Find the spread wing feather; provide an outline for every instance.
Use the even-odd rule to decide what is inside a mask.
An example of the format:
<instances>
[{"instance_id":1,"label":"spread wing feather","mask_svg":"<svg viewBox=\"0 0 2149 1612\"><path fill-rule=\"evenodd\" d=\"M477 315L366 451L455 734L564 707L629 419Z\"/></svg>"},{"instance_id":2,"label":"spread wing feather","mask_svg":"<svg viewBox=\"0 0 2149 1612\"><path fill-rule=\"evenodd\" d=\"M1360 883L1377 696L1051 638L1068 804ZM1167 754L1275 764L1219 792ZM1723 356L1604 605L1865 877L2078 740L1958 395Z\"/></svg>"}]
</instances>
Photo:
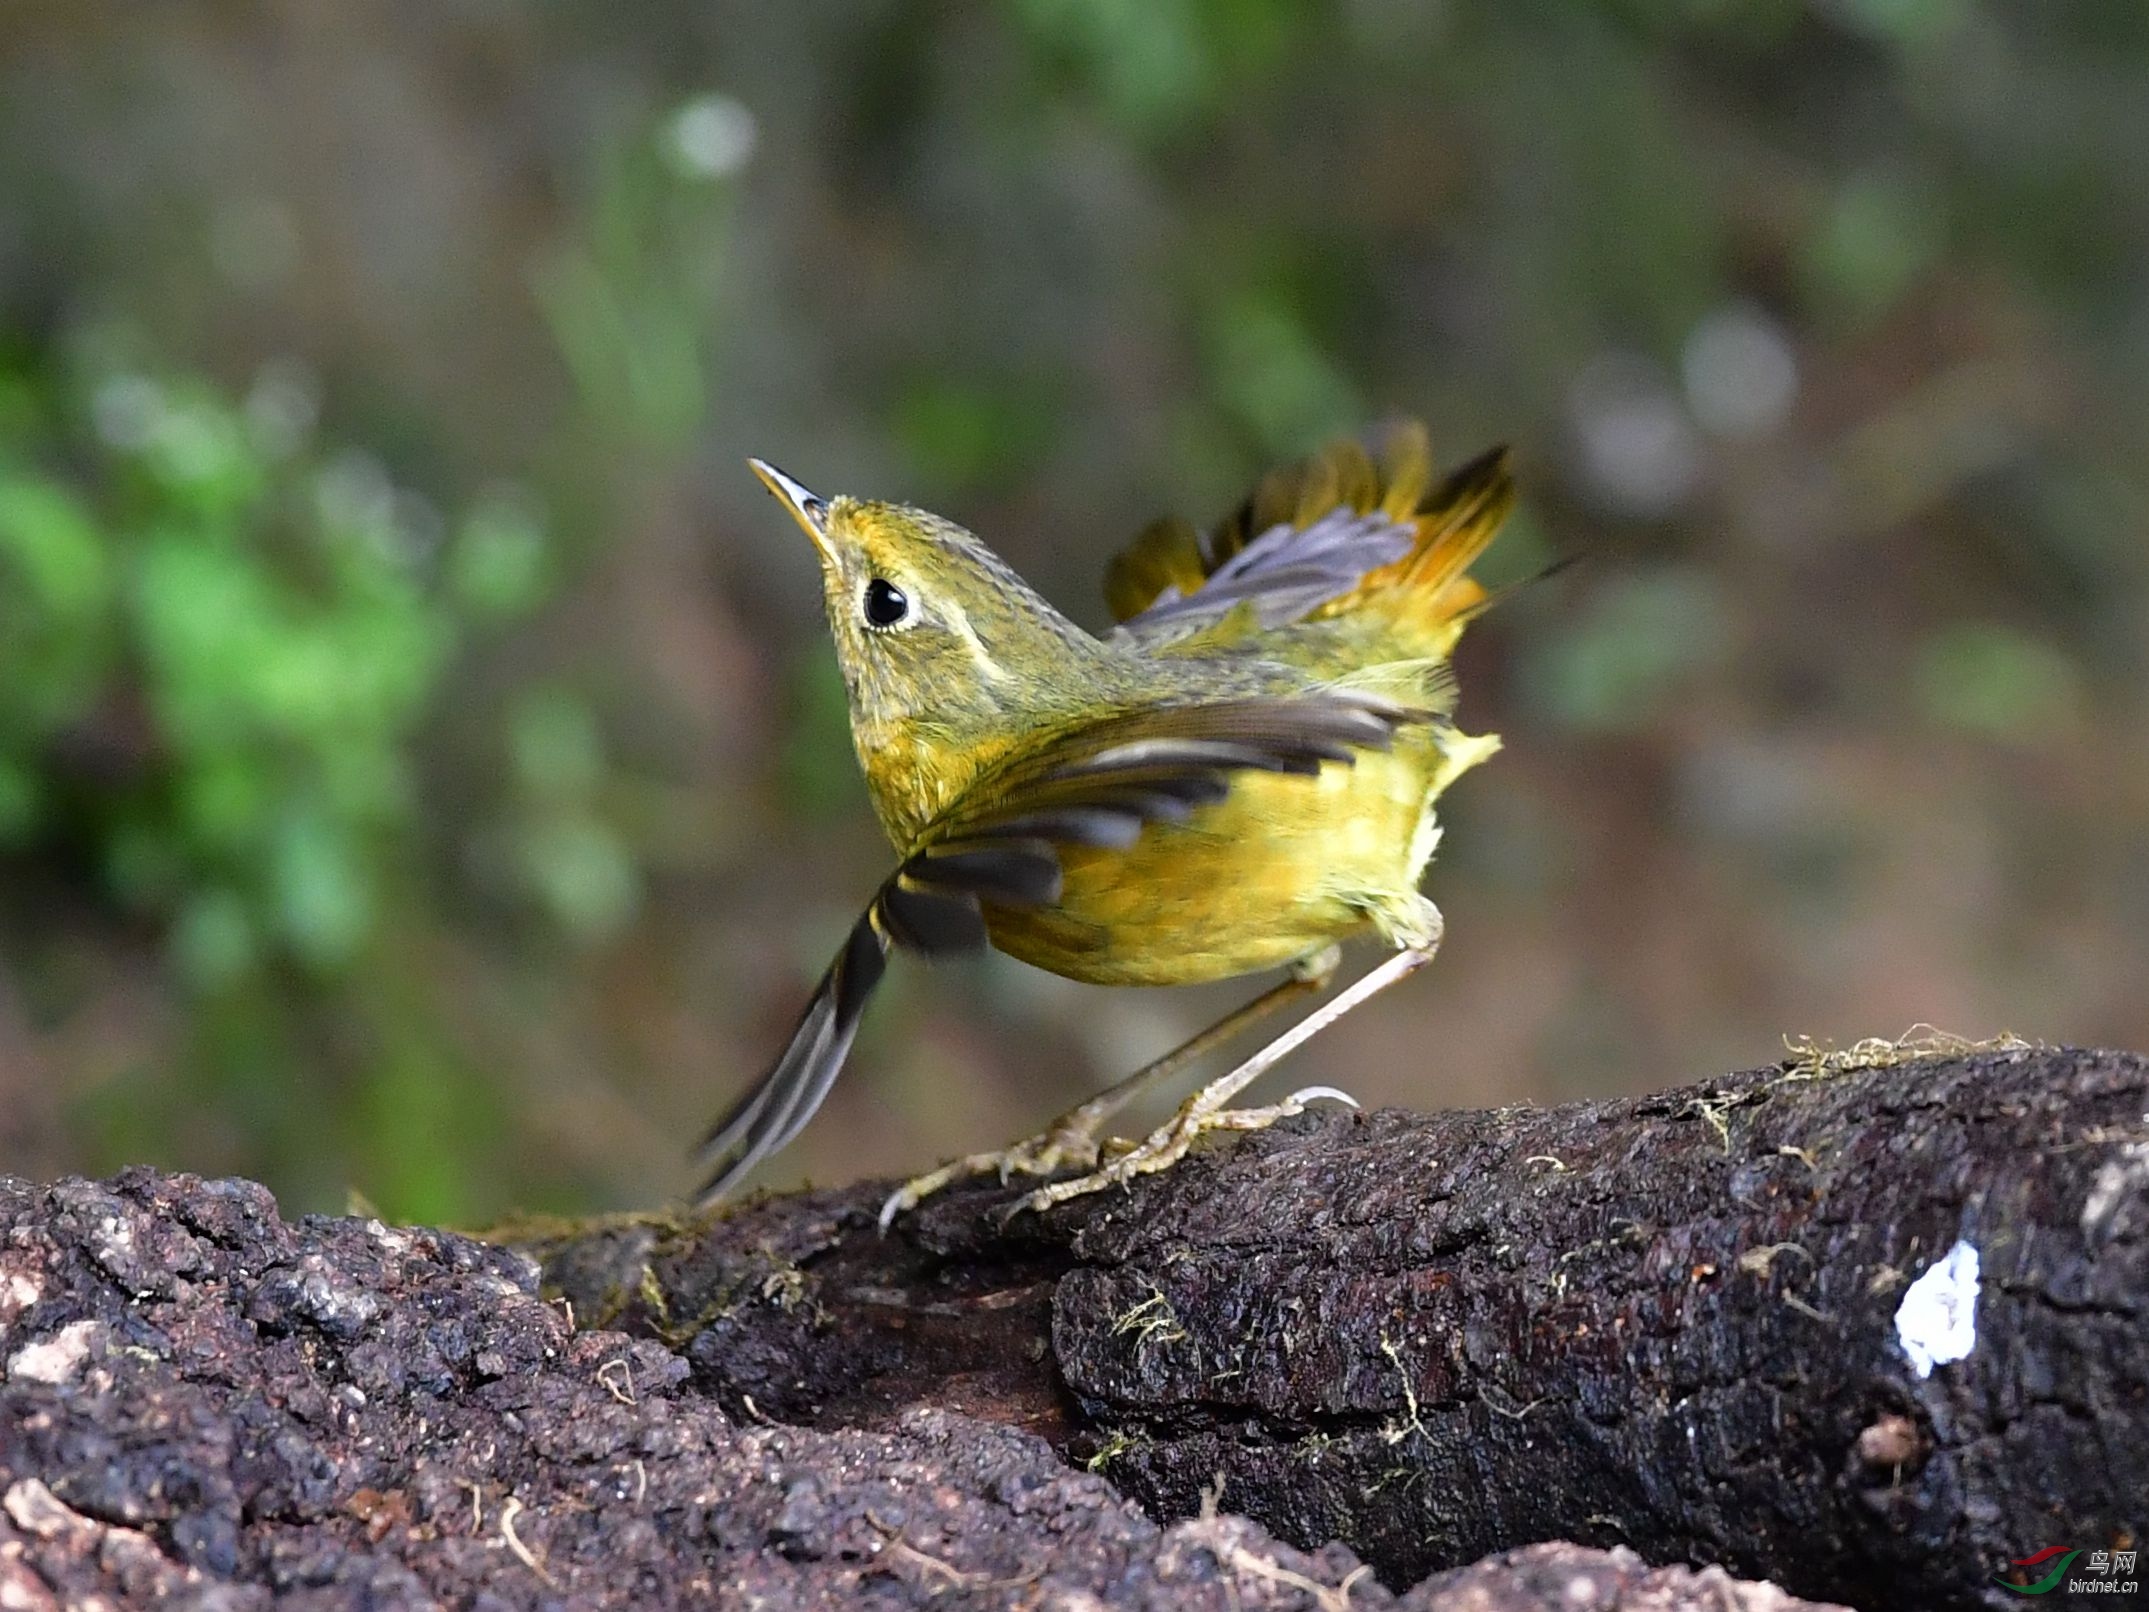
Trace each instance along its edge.
<instances>
[{"instance_id":1,"label":"spread wing feather","mask_svg":"<svg viewBox=\"0 0 2149 1612\"><path fill-rule=\"evenodd\" d=\"M1156 522L1113 559L1105 589L1123 640L1151 647L1202 632L1243 607L1255 628L1271 628L1349 607L1351 600L1387 580L1426 588L1429 599L1463 570L1495 532L1512 496L1504 450L1488 452L1434 485L1429 441L1421 424L1406 421L1385 432L1376 457L1356 441L1341 441L1301 463L1269 473L1233 515L1206 534L1180 518ZM1450 609L1467 608L1470 599L1447 600Z\"/></svg>"},{"instance_id":2,"label":"spread wing feather","mask_svg":"<svg viewBox=\"0 0 2149 1612\"><path fill-rule=\"evenodd\" d=\"M821 980L777 1063L709 1130L698 1153L713 1170L698 1199L711 1204L793 1139L822 1103L847 1057L867 1000L882 976L892 946L935 957L981 949L989 941L984 909L1048 907L1060 897L1062 846L1126 849L1154 822L1183 822L1199 807L1225 798L1235 776L1250 771L1312 775L1326 762L1350 763L1358 750L1388 748L1399 728L1428 714L1355 691L1334 690L1289 696L1241 698L1143 709L1084 724L1016 757L985 775L927 830L920 844L881 887Z\"/></svg>"},{"instance_id":3,"label":"spread wing feather","mask_svg":"<svg viewBox=\"0 0 2149 1612\"><path fill-rule=\"evenodd\" d=\"M846 1056L867 999L884 972L889 939L875 919L878 902L855 925L844 946L819 983L793 1035L772 1069L714 1124L701 1144L700 1155L716 1168L698 1196L704 1205L721 1197L762 1160L786 1143L819 1106Z\"/></svg>"}]
</instances>

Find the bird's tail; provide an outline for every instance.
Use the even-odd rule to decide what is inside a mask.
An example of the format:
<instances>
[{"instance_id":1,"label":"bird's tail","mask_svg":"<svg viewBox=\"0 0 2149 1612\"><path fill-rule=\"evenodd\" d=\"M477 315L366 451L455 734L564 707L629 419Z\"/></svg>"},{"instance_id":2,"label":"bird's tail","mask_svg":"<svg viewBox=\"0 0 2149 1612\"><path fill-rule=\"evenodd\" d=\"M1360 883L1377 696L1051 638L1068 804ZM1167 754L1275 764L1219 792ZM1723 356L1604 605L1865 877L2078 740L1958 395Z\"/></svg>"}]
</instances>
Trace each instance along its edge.
<instances>
[{"instance_id":1,"label":"bird's tail","mask_svg":"<svg viewBox=\"0 0 2149 1612\"><path fill-rule=\"evenodd\" d=\"M1366 573L1356 588L1327 604L1318 615L1337 615L1371 610L1389 614L1426 652L1445 654L1464 625L1497 599L1467 573L1497 535L1516 500L1508 450L1500 446L1485 452L1430 486L1430 451L1422 424L1407 422L1393 429L1382 462L1393 467L1383 488L1381 511L1415 529L1411 549L1394 562Z\"/></svg>"},{"instance_id":2,"label":"bird's tail","mask_svg":"<svg viewBox=\"0 0 2149 1612\"><path fill-rule=\"evenodd\" d=\"M1154 523L1114 560L1107 579L1107 597L1129 634L1156 639L1210 627L1227 634L1249 609L1251 626L1263 627L1352 613L1374 605L1393 615L1405 641L1421 645L1445 638L1488 601L1466 572L1493 537L1515 500L1506 451L1493 449L1436 483L1428 434L1421 423L1402 420L1368 443L1344 439L1301 461L1270 472L1228 519L1204 534L1178 517Z\"/></svg>"}]
</instances>

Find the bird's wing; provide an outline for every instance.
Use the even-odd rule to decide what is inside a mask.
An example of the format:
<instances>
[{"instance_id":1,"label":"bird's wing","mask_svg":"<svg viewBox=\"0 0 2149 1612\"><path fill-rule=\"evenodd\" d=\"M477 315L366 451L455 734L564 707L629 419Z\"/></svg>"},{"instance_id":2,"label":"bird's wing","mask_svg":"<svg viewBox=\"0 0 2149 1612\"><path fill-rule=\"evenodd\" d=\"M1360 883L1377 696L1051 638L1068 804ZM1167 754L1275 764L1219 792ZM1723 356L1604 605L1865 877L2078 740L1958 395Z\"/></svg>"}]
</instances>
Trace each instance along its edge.
<instances>
[{"instance_id":1,"label":"bird's wing","mask_svg":"<svg viewBox=\"0 0 2149 1612\"><path fill-rule=\"evenodd\" d=\"M1241 697L1154 707L1107 716L1058 733L987 772L923 833L920 844L880 888L828 969L775 1066L710 1129L698 1153L713 1171L698 1199L710 1204L795 1137L822 1103L845 1061L865 1004L882 975L891 946L937 957L982 949L989 939L983 909L1049 906L1060 897L1062 846L1127 849L1152 822L1179 822L1229 793L1234 775L1250 771L1315 775L1326 761L1349 764L1358 750L1388 748L1398 728L1428 714L1354 690L1322 690L1290 695Z\"/></svg>"},{"instance_id":2,"label":"bird's wing","mask_svg":"<svg viewBox=\"0 0 2149 1612\"><path fill-rule=\"evenodd\" d=\"M1451 583L1491 536L1512 499L1504 450L1489 452L1434 485L1428 439L1422 424L1405 422L1388 429L1372 454L1357 441L1341 441L1300 463L1271 473L1229 519L1205 535L1179 517L1156 522L1110 562L1105 589L1123 640L1146 646L1172 642L1214 626L1243 605L1253 627L1272 628L1325 612L1386 576L1426 581L1424 559L1459 554L1460 564L1442 569L1441 586ZM1466 608L1472 599L1454 599L1451 608Z\"/></svg>"}]
</instances>

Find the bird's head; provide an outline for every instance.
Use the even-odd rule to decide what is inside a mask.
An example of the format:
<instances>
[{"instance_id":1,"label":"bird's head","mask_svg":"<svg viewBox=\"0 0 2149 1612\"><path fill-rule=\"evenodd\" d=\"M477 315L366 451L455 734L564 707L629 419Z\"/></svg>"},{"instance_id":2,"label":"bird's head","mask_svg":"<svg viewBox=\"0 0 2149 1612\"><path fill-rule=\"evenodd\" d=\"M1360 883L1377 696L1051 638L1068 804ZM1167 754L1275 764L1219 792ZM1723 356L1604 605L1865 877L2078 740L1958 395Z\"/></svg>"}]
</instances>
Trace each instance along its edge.
<instances>
[{"instance_id":1,"label":"bird's head","mask_svg":"<svg viewBox=\"0 0 2149 1612\"><path fill-rule=\"evenodd\" d=\"M1084 672L1109 654L1106 647L1059 613L968 530L920 508L841 496L824 499L770 464L753 459L751 467L812 540L820 563L828 619L848 696L854 739L884 820L895 830L1004 750L1026 726L1059 705L1078 703ZM899 776L910 768L945 775L914 780ZM892 802L889 793L920 798Z\"/></svg>"}]
</instances>

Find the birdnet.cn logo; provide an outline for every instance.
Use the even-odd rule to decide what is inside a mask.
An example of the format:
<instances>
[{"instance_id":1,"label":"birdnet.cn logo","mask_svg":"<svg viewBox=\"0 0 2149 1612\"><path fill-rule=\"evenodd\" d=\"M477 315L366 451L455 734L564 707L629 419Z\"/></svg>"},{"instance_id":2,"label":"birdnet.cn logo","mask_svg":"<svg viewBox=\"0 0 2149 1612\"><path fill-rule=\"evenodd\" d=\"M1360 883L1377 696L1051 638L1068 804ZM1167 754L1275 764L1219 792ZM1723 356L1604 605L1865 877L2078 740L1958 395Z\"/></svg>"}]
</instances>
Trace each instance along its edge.
<instances>
[{"instance_id":1,"label":"birdnet.cn logo","mask_svg":"<svg viewBox=\"0 0 2149 1612\"><path fill-rule=\"evenodd\" d=\"M2040 1596L2062 1589L2069 1594L2133 1595L2140 1589L2136 1576L2137 1553L2135 1549L2086 1551L2054 1545L2010 1563L2007 1570L1995 1575L1994 1583L2020 1596ZM2076 1571L2078 1559L2083 1559L2081 1570Z\"/></svg>"}]
</instances>

